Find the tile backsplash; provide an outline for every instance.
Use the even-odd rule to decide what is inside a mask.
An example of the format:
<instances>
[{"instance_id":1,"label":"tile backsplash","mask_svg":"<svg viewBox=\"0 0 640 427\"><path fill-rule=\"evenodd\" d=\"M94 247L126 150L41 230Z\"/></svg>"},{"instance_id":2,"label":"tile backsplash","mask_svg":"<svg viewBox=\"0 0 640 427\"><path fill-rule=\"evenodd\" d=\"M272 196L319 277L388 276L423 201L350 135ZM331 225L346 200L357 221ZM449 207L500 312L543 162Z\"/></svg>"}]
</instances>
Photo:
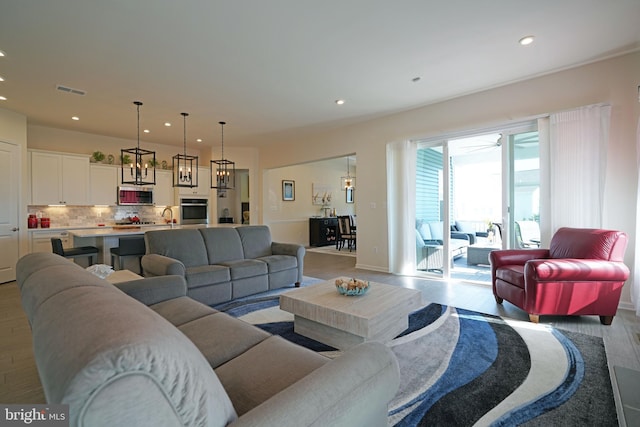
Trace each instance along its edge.
<instances>
[{"instance_id":1,"label":"tile backsplash","mask_svg":"<svg viewBox=\"0 0 640 427\"><path fill-rule=\"evenodd\" d=\"M28 214L35 214L38 216L50 218L52 228L71 226L75 227L82 226L93 227L99 224L112 225L117 222L125 221L127 217L137 216L141 221L162 224L164 220L161 215L165 207L143 206L105 206L101 207L93 206L37 206L33 205L28 207ZM178 208L173 207L173 218L178 218ZM169 215L168 213L164 215L168 221Z\"/></svg>"}]
</instances>

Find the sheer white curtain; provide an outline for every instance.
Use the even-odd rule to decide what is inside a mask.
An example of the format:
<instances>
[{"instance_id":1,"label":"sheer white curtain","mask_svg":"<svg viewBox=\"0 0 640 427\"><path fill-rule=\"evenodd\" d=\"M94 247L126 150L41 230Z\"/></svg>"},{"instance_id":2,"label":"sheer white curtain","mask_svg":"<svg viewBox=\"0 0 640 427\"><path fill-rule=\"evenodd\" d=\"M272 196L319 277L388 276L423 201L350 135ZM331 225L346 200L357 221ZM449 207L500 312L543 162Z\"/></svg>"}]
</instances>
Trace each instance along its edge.
<instances>
[{"instance_id":1,"label":"sheer white curtain","mask_svg":"<svg viewBox=\"0 0 640 427\"><path fill-rule=\"evenodd\" d=\"M635 250L634 270L633 279L633 284L631 288L631 298L636 311L636 315L640 317L640 240L640 172L639 174L638 179L636 215ZM640 171L640 120L639 118L637 129L637 146L636 144L638 170Z\"/></svg>"},{"instance_id":2,"label":"sheer white curtain","mask_svg":"<svg viewBox=\"0 0 640 427\"><path fill-rule=\"evenodd\" d=\"M608 139L611 109L610 105L590 105L574 110L551 114L550 119L550 213L549 221L552 232L563 226L594 228L602 228L603 197Z\"/></svg>"},{"instance_id":3,"label":"sheer white curtain","mask_svg":"<svg viewBox=\"0 0 640 427\"><path fill-rule=\"evenodd\" d=\"M408 275L415 273L416 261L415 224L416 167L417 145L409 141L401 141L387 144L387 200L389 255L389 268L391 273Z\"/></svg>"}]
</instances>

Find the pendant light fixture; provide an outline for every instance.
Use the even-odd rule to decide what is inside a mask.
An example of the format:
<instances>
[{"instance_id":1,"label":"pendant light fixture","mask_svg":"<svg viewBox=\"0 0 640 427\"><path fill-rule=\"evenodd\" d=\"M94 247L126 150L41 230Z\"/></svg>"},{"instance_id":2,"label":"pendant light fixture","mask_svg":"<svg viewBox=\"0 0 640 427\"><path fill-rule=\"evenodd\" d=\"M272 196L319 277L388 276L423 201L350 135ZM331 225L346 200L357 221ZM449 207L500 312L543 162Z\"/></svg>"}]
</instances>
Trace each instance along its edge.
<instances>
[{"instance_id":1,"label":"pendant light fixture","mask_svg":"<svg viewBox=\"0 0 640 427\"><path fill-rule=\"evenodd\" d=\"M355 175L353 176L350 175L350 167L349 162L350 158L351 157L347 156L347 175L341 177L341 187L345 189L345 190L349 188L355 188Z\"/></svg>"},{"instance_id":2,"label":"pendant light fixture","mask_svg":"<svg viewBox=\"0 0 640 427\"><path fill-rule=\"evenodd\" d=\"M218 122L221 126L221 158L218 160L211 160L211 187L220 190L234 189L235 185L235 163L229 160L224 158L224 126L227 122Z\"/></svg>"},{"instance_id":3,"label":"pendant light fixture","mask_svg":"<svg viewBox=\"0 0 640 427\"><path fill-rule=\"evenodd\" d=\"M129 149L121 149L121 180L122 184L142 185L155 185L156 181L156 172L155 170L156 160L154 151L145 150L140 148L140 106L144 104L138 100L132 103L137 106L137 147Z\"/></svg>"},{"instance_id":4,"label":"pendant light fixture","mask_svg":"<svg viewBox=\"0 0 640 427\"><path fill-rule=\"evenodd\" d=\"M186 150L186 118L189 114L184 112L180 114L183 116L183 127L184 131L183 142L183 154L178 154L173 157L172 167L173 171L173 187L198 187L198 157L196 156L187 155Z\"/></svg>"}]
</instances>

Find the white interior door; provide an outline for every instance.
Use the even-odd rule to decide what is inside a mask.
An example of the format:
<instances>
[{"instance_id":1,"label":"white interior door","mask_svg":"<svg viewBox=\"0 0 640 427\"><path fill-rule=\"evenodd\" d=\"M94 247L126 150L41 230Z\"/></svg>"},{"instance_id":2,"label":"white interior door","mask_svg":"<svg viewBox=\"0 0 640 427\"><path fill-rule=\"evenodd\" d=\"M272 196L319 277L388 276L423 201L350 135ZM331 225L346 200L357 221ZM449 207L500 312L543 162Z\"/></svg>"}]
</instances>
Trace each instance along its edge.
<instances>
[{"instance_id":1,"label":"white interior door","mask_svg":"<svg viewBox=\"0 0 640 427\"><path fill-rule=\"evenodd\" d=\"M0 203L0 283L12 281L16 279L15 267L19 254L18 227L18 179L19 175L18 154L18 147L14 145L0 141L0 199L3 203Z\"/></svg>"}]
</instances>

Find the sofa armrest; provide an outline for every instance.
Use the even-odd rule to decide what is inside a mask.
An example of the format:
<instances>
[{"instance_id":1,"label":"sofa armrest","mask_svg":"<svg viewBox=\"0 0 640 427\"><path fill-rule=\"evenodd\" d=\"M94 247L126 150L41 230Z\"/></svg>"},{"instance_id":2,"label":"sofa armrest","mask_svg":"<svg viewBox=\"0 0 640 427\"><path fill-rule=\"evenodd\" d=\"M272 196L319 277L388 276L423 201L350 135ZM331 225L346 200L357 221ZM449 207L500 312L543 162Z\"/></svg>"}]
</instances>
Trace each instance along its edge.
<instances>
[{"instance_id":1,"label":"sofa armrest","mask_svg":"<svg viewBox=\"0 0 640 427\"><path fill-rule=\"evenodd\" d=\"M228 425L235 427L254 426L267 427L324 425L341 426L388 426L388 403L396 393L399 386L399 371L397 361L392 351L383 344L376 342L367 342L351 349L342 355L317 369L302 379L241 416L238 420Z\"/></svg>"},{"instance_id":2,"label":"sofa armrest","mask_svg":"<svg viewBox=\"0 0 640 427\"><path fill-rule=\"evenodd\" d=\"M304 246L298 244L290 243L284 243L272 242L271 248L273 255L288 255L297 257L298 273L298 283L302 283L303 279L303 273L305 250Z\"/></svg>"},{"instance_id":3,"label":"sofa armrest","mask_svg":"<svg viewBox=\"0 0 640 427\"><path fill-rule=\"evenodd\" d=\"M184 265L181 261L172 258L157 254L145 254L142 258L141 262L143 270L145 276L153 277L154 276L177 275L185 277L186 273L186 269Z\"/></svg>"},{"instance_id":4,"label":"sofa armrest","mask_svg":"<svg viewBox=\"0 0 640 427\"><path fill-rule=\"evenodd\" d=\"M492 269L498 268L504 265L520 265L524 266L526 262L535 259L545 259L549 257L549 249L508 249L506 250L495 250L490 252L489 258Z\"/></svg>"},{"instance_id":5,"label":"sofa armrest","mask_svg":"<svg viewBox=\"0 0 640 427\"><path fill-rule=\"evenodd\" d=\"M581 259L538 259L529 261L525 265L525 276L528 282L534 283L538 281L587 282L611 281L618 282L627 280L630 272L627 266L621 262L614 262L603 260Z\"/></svg>"},{"instance_id":6,"label":"sofa armrest","mask_svg":"<svg viewBox=\"0 0 640 427\"><path fill-rule=\"evenodd\" d=\"M454 239L465 240L471 243L473 243L471 239L473 235L469 234L460 232L451 232L451 239Z\"/></svg>"},{"instance_id":7,"label":"sofa armrest","mask_svg":"<svg viewBox=\"0 0 640 427\"><path fill-rule=\"evenodd\" d=\"M113 285L123 292L146 305L150 305L158 303L183 296L186 296L187 288L185 280L183 277L174 275L145 278L137 280L122 282Z\"/></svg>"}]
</instances>

